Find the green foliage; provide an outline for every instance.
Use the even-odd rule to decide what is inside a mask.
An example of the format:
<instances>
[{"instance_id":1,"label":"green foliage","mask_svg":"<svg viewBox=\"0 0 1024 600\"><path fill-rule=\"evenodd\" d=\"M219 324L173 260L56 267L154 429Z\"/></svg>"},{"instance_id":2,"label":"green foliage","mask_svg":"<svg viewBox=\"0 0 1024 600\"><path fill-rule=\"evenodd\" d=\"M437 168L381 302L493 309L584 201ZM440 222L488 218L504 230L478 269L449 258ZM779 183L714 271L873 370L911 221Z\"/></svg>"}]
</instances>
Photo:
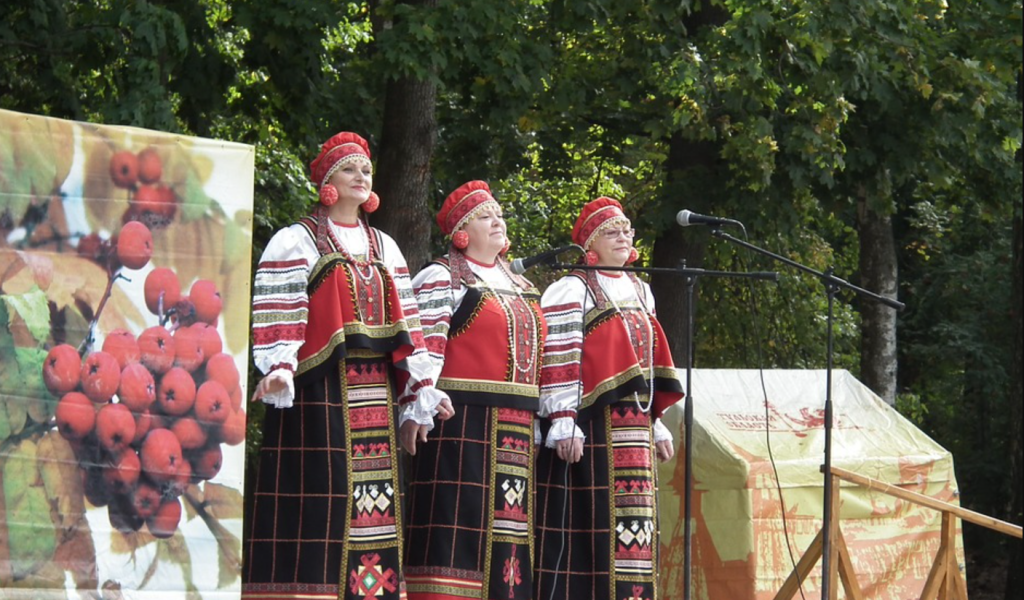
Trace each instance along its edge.
<instances>
[{"instance_id":1,"label":"green foliage","mask_svg":"<svg viewBox=\"0 0 1024 600\"><path fill-rule=\"evenodd\" d=\"M854 209L861 198L878 214L893 216L899 257L900 296L909 306L899 316L899 407L955 455L966 503L1010 493L998 473L1015 425L992 416L1006 413L1008 365L1008 218L1020 209L1022 124L1018 89L1022 24L1020 2L842 0L677 2L666 0L498 0L428 2L313 0L260 0L151 3L8 0L0 30L0 107L77 119L137 125L252 143L257 149L254 262L272 233L306 212L316 199L306 169L321 140L342 128L362 132L377 147L388 81L401 77L431 79L438 87L438 144L431 166L434 210L452 189L469 179L487 179L505 207L515 256L566 243L580 205L601 194L621 199L641 234L636 244L648 259L656 243L699 248L704 269L780 271L778 284L708 279L700 282L696 338L698 366L824 367L826 298L821 283L673 222L679 208L735 217L746 224L753 243L857 284L860 249ZM859 299L840 293L835 306L837 367L859 370ZM0 178L24 176L0 149ZM537 270L530 277L543 286L556 274ZM254 440L261 406L249 421ZM434 253L446 251L435 228ZM764 357L755 356L756 340L763 340Z\"/></svg>"}]
</instances>

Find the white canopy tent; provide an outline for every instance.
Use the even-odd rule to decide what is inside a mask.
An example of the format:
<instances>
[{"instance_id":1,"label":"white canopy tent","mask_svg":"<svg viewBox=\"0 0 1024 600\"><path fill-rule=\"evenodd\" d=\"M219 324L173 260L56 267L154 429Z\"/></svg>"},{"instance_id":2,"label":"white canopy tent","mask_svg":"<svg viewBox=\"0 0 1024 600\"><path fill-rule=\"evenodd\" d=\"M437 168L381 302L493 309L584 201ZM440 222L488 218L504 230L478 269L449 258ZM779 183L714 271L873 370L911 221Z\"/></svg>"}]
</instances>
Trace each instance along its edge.
<instances>
[{"instance_id":1,"label":"white canopy tent","mask_svg":"<svg viewBox=\"0 0 1024 600\"><path fill-rule=\"evenodd\" d=\"M691 598L714 600L771 600L822 526L823 491L825 370L772 370L760 371L700 369L693 372L694 416L692 582ZM958 494L951 455L846 371L833 370L833 466L955 504ZM846 484L841 486L840 525L849 549L859 586L869 600L902 600L919 597L938 547L941 522L939 513L876 491ZM668 410L663 420L676 435L677 458L660 466L661 566L663 598L682 599L683 565L683 401ZM820 598L820 563L802 587L807 599ZM956 551L963 569L962 540L958 530Z\"/></svg>"}]
</instances>

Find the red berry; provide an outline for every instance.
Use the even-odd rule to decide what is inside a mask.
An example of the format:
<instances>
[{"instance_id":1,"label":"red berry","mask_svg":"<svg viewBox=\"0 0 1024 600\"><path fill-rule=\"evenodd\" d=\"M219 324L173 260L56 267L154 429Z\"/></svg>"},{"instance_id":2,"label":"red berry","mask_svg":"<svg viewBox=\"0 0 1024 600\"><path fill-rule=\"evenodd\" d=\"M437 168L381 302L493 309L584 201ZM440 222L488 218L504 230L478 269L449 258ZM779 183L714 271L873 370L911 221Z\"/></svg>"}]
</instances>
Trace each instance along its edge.
<instances>
[{"instance_id":1,"label":"red berry","mask_svg":"<svg viewBox=\"0 0 1024 600\"><path fill-rule=\"evenodd\" d=\"M196 389L195 382L190 373L179 367L174 367L164 374L159 383L157 395L158 402L164 413L171 416L181 416L188 412L193 406L196 395Z\"/></svg>"},{"instance_id":2,"label":"red berry","mask_svg":"<svg viewBox=\"0 0 1024 600\"><path fill-rule=\"evenodd\" d=\"M235 388L240 388L240 376L234 359L231 355L224 353L218 353L209 357L206 364L205 372L207 380L217 381L231 394Z\"/></svg>"},{"instance_id":3,"label":"red berry","mask_svg":"<svg viewBox=\"0 0 1024 600\"><path fill-rule=\"evenodd\" d=\"M155 513L146 521L148 529L154 537L164 539L171 537L177 529L179 524L182 512L180 501L176 497L161 504Z\"/></svg>"},{"instance_id":4,"label":"red berry","mask_svg":"<svg viewBox=\"0 0 1024 600\"><path fill-rule=\"evenodd\" d=\"M118 395L120 403L136 414L147 411L156 398L156 387L154 379L150 371L143 365L139 363L131 363L122 370Z\"/></svg>"},{"instance_id":5,"label":"red berry","mask_svg":"<svg viewBox=\"0 0 1024 600\"><path fill-rule=\"evenodd\" d=\"M123 226L117 238L117 257L125 267L132 269L139 269L148 264L153 252L153 240L149 227L138 221L130 221Z\"/></svg>"},{"instance_id":6,"label":"red berry","mask_svg":"<svg viewBox=\"0 0 1024 600\"><path fill-rule=\"evenodd\" d=\"M81 440L93 431L96 419L96 414L94 406L87 396L79 392L69 392L62 397L57 406L55 413L57 427L62 436L69 440Z\"/></svg>"},{"instance_id":7,"label":"red berry","mask_svg":"<svg viewBox=\"0 0 1024 600\"><path fill-rule=\"evenodd\" d=\"M231 410L231 413L221 425L219 429L219 439L225 443L231 446L237 445L244 441L246 432L246 414L243 410Z\"/></svg>"},{"instance_id":8,"label":"red berry","mask_svg":"<svg viewBox=\"0 0 1024 600\"><path fill-rule=\"evenodd\" d=\"M84 393L94 402L98 404L107 403L118 389L120 381L120 367L117 360L109 353L101 351L91 353L85 359L80 370L81 380L81 387Z\"/></svg>"},{"instance_id":9,"label":"red berry","mask_svg":"<svg viewBox=\"0 0 1024 600\"><path fill-rule=\"evenodd\" d=\"M141 182L149 184L154 183L160 180L162 173L162 161L158 153L155 148L149 147L138 153L138 177Z\"/></svg>"},{"instance_id":10,"label":"red berry","mask_svg":"<svg viewBox=\"0 0 1024 600\"><path fill-rule=\"evenodd\" d=\"M140 351L138 343L132 333L124 329L117 328L108 333L103 343L102 350L114 356L122 370L131 363L138 363L140 360Z\"/></svg>"},{"instance_id":11,"label":"red berry","mask_svg":"<svg viewBox=\"0 0 1024 600\"><path fill-rule=\"evenodd\" d=\"M180 495L192 484L192 470L191 463L187 460L182 460L179 470L174 479L169 482L165 489L165 493L175 497Z\"/></svg>"},{"instance_id":12,"label":"red berry","mask_svg":"<svg viewBox=\"0 0 1024 600\"><path fill-rule=\"evenodd\" d=\"M227 419L231 410L229 396L223 385L216 381L208 380L199 387L196 396L194 411L199 421L205 424L212 424L219 425Z\"/></svg>"},{"instance_id":13,"label":"red berry","mask_svg":"<svg viewBox=\"0 0 1024 600\"><path fill-rule=\"evenodd\" d=\"M242 393L241 386L237 385L229 394L230 400L230 405L233 410L237 411L241 409L242 403Z\"/></svg>"},{"instance_id":14,"label":"red berry","mask_svg":"<svg viewBox=\"0 0 1024 600\"><path fill-rule=\"evenodd\" d=\"M135 436L135 420L131 412L124 404L111 404L103 405L96 417L96 429L97 437L101 445L113 454L117 454L124 450L133 440Z\"/></svg>"},{"instance_id":15,"label":"red berry","mask_svg":"<svg viewBox=\"0 0 1024 600\"><path fill-rule=\"evenodd\" d=\"M62 344L50 349L43 366L43 377L45 385L50 392L58 396L74 390L79 385L81 374L81 360L77 350L72 345Z\"/></svg>"},{"instance_id":16,"label":"red berry","mask_svg":"<svg viewBox=\"0 0 1024 600\"><path fill-rule=\"evenodd\" d=\"M159 428L150 431L143 442L140 451L140 457L143 471L154 481L160 483L167 482L176 476L182 459L182 450L179 442L174 433L167 429Z\"/></svg>"},{"instance_id":17,"label":"red berry","mask_svg":"<svg viewBox=\"0 0 1024 600\"><path fill-rule=\"evenodd\" d=\"M162 420L148 410L135 415L136 432L131 445L138 445L143 440L150 430L162 427Z\"/></svg>"},{"instance_id":18,"label":"red berry","mask_svg":"<svg viewBox=\"0 0 1024 600\"><path fill-rule=\"evenodd\" d=\"M171 427L171 431L176 435L183 450L192 450L203 447L207 440L207 433L199 423L194 419L190 417L182 417L175 422Z\"/></svg>"},{"instance_id":19,"label":"red berry","mask_svg":"<svg viewBox=\"0 0 1024 600\"><path fill-rule=\"evenodd\" d=\"M164 185L142 185L135 192L131 203L130 210L134 215L128 220L139 220L145 222L149 225L159 227L166 225L174 215L177 207L176 200L173 190Z\"/></svg>"},{"instance_id":20,"label":"red berry","mask_svg":"<svg viewBox=\"0 0 1024 600\"><path fill-rule=\"evenodd\" d=\"M175 358L174 362L175 366L180 367L191 373L204 363L205 359L199 337L199 331L189 327L179 327L173 334L175 342Z\"/></svg>"},{"instance_id":21,"label":"red berry","mask_svg":"<svg viewBox=\"0 0 1024 600\"><path fill-rule=\"evenodd\" d=\"M90 233L80 239L76 250L81 257L92 260L98 260L101 255L101 250L104 240L96 233Z\"/></svg>"},{"instance_id":22,"label":"red berry","mask_svg":"<svg viewBox=\"0 0 1024 600\"><path fill-rule=\"evenodd\" d=\"M201 279L195 282L190 289L189 296L195 308L197 319L207 323L214 323L221 312L222 308L222 298L215 285L212 281Z\"/></svg>"},{"instance_id":23,"label":"red berry","mask_svg":"<svg viewBox=\"0 0 1024 600\"><path fill-rule=\"evenodd\" d=\"M148 274L144 284L144 294L147 307L152 313L159 316L178 303L181 296L180 283L174 271L165 267L158 267Z\"/></svg>"},{"instance_id":24,"label":"red berry","mask_svg":"<svg viewBox=\"0 0 1024 600\"><path fill-rule=\"evenodd\" d=\"M223 343L219 333L214 326L204 322L199 322L190 326L197 332L200 346L202 348L204 357L208 359L219 353L223 350Z\"/></svg>"},{"instance_id":25,"label":"red berry","mask_svg":"<svg viewBox=\"0 0 1024 600\"><path fill-rule=\"evenodd\" d=\"M138 338L141 362L149 369L156 374L166 373L173 365L175 354L174 340L171 334L161 326L153 326L143 331Z\"/></svg>"},{"instance_id":26,"label":"red berry","mask_svg":"<svg viewBox=\"0 0 1024 600\"><path fill-rule=\"evenodd\" d=\"M138 160L135 154L124 149L113 154L109 164L110 176L115 186L123 188L131 188L136 184L138 177Z\"/></svg>"},{"instance_id":27,"label":"red berry","mask_svg":"<svg viewBox=\"0 0 1024 600\"><path fill-rule=\"evenodd\" d=\"M126 449L119 454L104 470L104 481L114 488L119 493L124 493L131 489L138 481L141 469L141 463L139 458L135 451L131 449Z\"/></svg>"},{"instance_id":28,"label":"red berry","mask_svg":"<svg viewBox=\"0 0 1024 600\"><path fill-rule=\"evenodd\" d=\"M133 494L132 501L136 514L145 519L153 515L161 504L161 493L157 488L145 482L139 484Z\"/></svg>"},{"instance_id":29,"label":"red berry","mask_svg":"<svg viewBox=\"0 0 1024 600\"><path fill-rule=\"evenodd\" d=\"M201 480L209 480L216 476L220 471L222 464L222 452L219 444L215 444L201 451L192 458L193 473L195 477Z\"/></svg>"}]
</instances>

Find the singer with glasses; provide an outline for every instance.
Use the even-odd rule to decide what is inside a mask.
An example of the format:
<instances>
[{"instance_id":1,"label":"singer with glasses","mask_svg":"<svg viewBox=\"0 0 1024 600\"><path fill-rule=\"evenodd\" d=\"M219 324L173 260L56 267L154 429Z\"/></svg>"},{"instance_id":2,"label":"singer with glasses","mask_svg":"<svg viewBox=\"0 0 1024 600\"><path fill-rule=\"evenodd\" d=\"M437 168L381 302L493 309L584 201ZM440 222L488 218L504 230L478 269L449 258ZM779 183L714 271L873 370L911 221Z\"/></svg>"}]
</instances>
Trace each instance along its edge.
<instances>
[{"instance_id":1,"label":"singer with glasses","mask_svg":"<svg viewBox=\"0 0 1024 600\"><path fill-rule=\"evenodd\" d=\"M460 598L532 599L533 495L534 436L541 354L546 332L539 306L539 293L529 281L511 271L504 257L509 245L501 208L484 181L470 181L449 194L437 216L438 226L452 240L449 252L423 269L413 280L427 349L433 365L432 377L455 405L455 416L438 424L427 439L424 434L435 425L429 414L415 415L401 426L404 447L415 447L408 487L409 505L405 571L409 600Z\"/></svg>"},{"instance_id":2,"label":"singer with glasses","mask_svg":"<svg viewBox=\"0 0 1024 600\"><path fill-rule=\"evenodd\" d=\"M682 398L683 393L662 328L657 320L651 287L628 272L579 269L552 283L540 301L549 332L545 346L541 380L540 422L545 441L538 454L536 512L537 516L536 599L543 600L658 598L658 536L655 457L663 461L674 456L672 435L658 418L664 410ZM621 267L636 260L638 255L633 243L635 233L619 202L602 196L584 206L573 228L572 241L586 249L587 266Z\"/></svg>"}]
</instances>

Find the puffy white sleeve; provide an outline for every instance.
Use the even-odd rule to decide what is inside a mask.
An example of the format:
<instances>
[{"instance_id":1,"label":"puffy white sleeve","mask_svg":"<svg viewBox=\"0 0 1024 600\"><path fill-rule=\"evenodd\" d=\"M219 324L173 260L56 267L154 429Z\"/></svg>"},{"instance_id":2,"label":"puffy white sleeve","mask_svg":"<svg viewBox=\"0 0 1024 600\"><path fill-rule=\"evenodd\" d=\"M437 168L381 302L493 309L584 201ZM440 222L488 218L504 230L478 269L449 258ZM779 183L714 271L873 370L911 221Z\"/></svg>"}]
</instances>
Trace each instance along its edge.
<instances>
[{"instance_id":1,"label":"puffy white sleeve","mask_svg":"<svg viewBox=\"0 0 1024 600\"><path fill-rule=\"evenodd\" d=\"M394 240L385 233L380 232L382 259L394 282L406 323L414 344L414 351L397 365L409 374L408 382L400 394L398 401L403 408L400 417L400 424L410 419L429 428L433 428L433 417L437 412L437 406L444 400L448 398L446 394L434 387L433 377L435 369L424 341L417 299L412 287L410 273L404 257Z\"/></svg>"},{"instance_id":2,"label":"puffy white sleeve","mask_svg":"<svg viewBox=\"0 0 1024 600\"><path fill-rule=\"evenodd\" d=\"M581 368L583 340L583 318L586 310L592 307L592 300L584 282L576 276L566 276L549 286L541 298L541 309L547 325L548 334L545 341L540 386L540 416L551 419L551 426L545 444L553 448L556 442L573 437L584 438L584 433L575 424L580 396L582 391Z\"/></svg>"},{"instance_id":3,"label":"puffy white sleeve","mask_svg":"<svg viewBox=\"0 0 1024 600\"><path fill-rule=\"evenodd\" d=\"M279 392L264 396L263 401L279 408L286 408L292 405L295 394L293 377L298 361L298 350L304 343L308 312L307 282L309 273L319 256L315 244L304 228L298 225L292 225L277 232L268 243L258 264L253 286L253 352L255 366L265 374L277 374L286 379L288 386Z\"/></svg>"}]
</instances>

